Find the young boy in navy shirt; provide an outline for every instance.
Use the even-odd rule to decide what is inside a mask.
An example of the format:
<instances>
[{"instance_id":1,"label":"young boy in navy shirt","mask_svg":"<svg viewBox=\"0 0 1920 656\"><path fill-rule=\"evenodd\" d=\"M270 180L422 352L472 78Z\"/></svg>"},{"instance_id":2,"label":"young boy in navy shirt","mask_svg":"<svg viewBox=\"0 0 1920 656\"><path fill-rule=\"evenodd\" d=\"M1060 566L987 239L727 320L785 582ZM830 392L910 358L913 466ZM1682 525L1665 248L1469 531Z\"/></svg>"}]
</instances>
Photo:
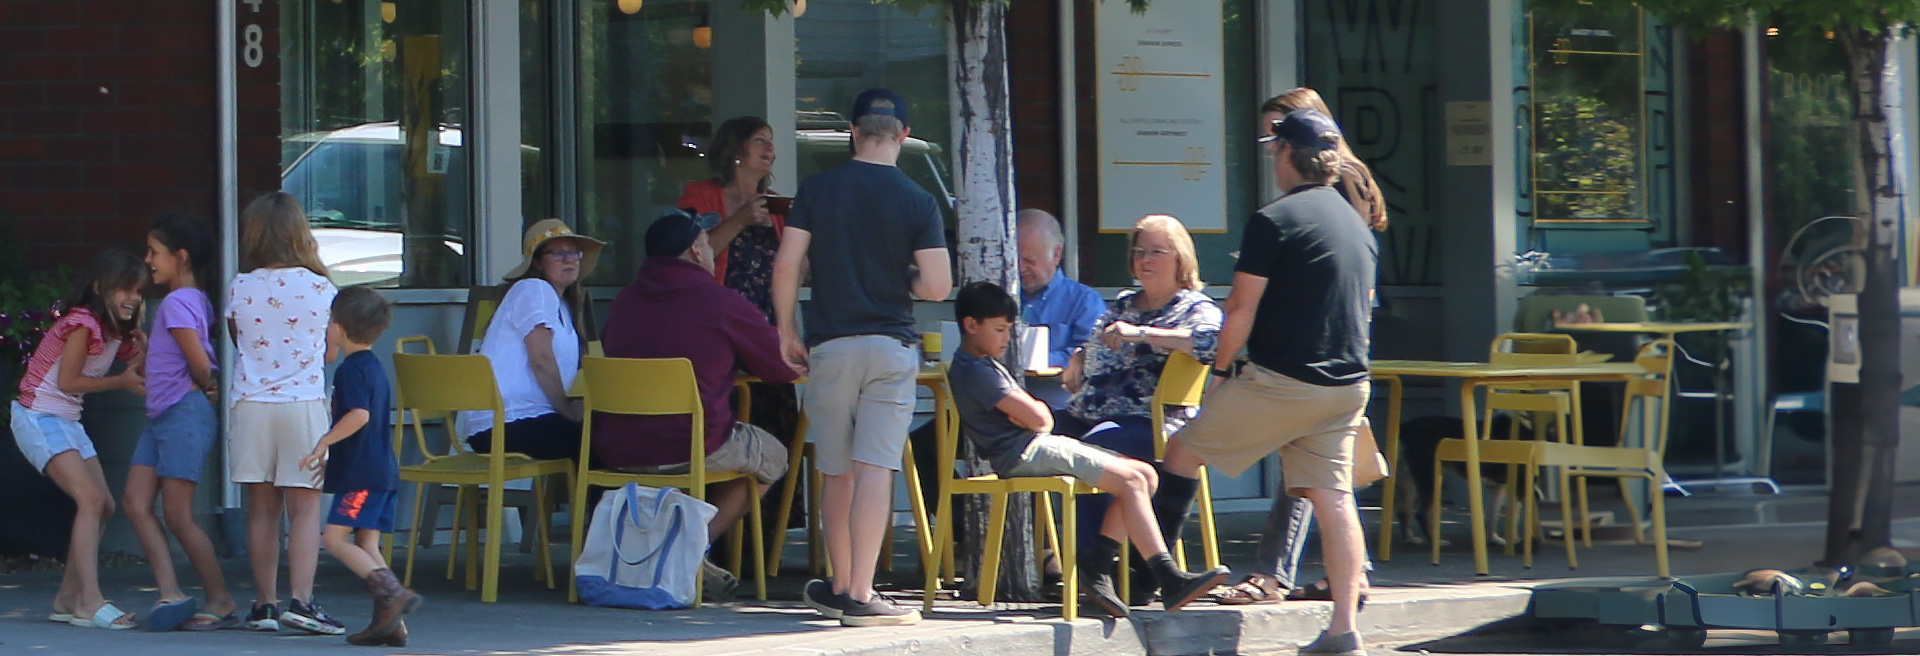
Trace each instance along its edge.
<instances>
[{"instance_id":1,"label":"young boy in navy shirt","mask_svg":"<svg viewBox=\"0 0 1920 656\"><path fill-rule=\"evenodd\" d=\"M391 443L391 391L386 372L370 347L391 324L391 304L376 291L363 286L343 288L332 302L328 331L329 357L338 359L331 400L334 425L311 454L302 460L302 468L317 470L325 463L323 491L335 495L323 537L327 549L364 580L375 607L369 628L346 638L351 645L406 646L407 632L403 618L418 607L424 598L404 586L380 556L381 534L393 531L399 486L398 465Z\"/></svg>"},{"instance_id":2,"label":"young boy in navy shirt","mask_svg":"<svg viewBox=\"0 0 1920 656\"><path fill-rule=\"evenodd\" d=\"M1149 565L1158 585L1164 610L1176 610L1225 581L1230 573L1224 566L1193 574L1180 569L1167 551L1150 499L1158 480L1153 465L1054 432L1050 408L1024 390L998 360L1007 351L1020 305L1001 286L984 281L965 285L956 296L955 311L963 332L961 344L947 372L963 432L1002 478L1070 476L1115 496L1095 544L1079 549L1078 564L1087 595L1102 610L1115 617L1128 616L1129 608L1119 597L1113 583L1122 538L1129 538Z\"/></svg>"}]
</instances>

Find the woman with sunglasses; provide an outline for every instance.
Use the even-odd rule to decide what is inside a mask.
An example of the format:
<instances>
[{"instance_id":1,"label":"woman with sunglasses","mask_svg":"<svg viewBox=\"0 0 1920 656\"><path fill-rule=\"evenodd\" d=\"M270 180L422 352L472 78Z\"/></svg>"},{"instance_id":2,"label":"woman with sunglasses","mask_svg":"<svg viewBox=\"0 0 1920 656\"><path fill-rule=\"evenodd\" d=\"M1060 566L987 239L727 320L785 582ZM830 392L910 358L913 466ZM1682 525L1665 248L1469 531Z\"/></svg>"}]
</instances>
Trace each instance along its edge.
<instances>
[{"instance_id":1,"label":"woman with sunglasses","mask_svg":"<svg viewBox=\"0 0 1920 656\"><path fill-rule=\"evenodd\" d=\"M1130 271L1141 287L1120 292L1096 325L1092 336L1073 356L1062 379L1071 394L1065 417L1056 417L1056 433L1081 436L1084 441L1149 463L1156 459L1150 405L1166 362L1174 351L1185 352L1209 367L1214 359L1223 316L1221 308L1203 292L1195 246L1189 231L1177 217L1153 215L1138 220L1130 234ZM1109 499L1104 494L1080 501L1081 525L1084 529L1080 544L1092 545ZM1165 415L1166 433L1174 433L1193 416L1193 408L1174 408ZM1082 560L1084 573L1097 573L1092 560ZM1135 576L1135 582L1151 581L1151 576Z\"/></svg>"},{"instance_id":2,"label":"woman with sunglasses","mask_svg":"<svg viewBox=\"0 0 1920 656\"><path fill-rule=\"evenodd\" d=\"M585 344L577 327L585 297L582 283L591 273L604 242L574 232L559 219L546 219L529 226L523 241L524 259L505 278L511 286L491 317L477 353L489 357L506 413L502 446L506 452L524 454L537 459L578 458L580 446L582 408L579 401L566 396L579 369ZM457 427L475 452L492 453L494 444L492 411L463 411Z\"/></svg>"}]
</instances>

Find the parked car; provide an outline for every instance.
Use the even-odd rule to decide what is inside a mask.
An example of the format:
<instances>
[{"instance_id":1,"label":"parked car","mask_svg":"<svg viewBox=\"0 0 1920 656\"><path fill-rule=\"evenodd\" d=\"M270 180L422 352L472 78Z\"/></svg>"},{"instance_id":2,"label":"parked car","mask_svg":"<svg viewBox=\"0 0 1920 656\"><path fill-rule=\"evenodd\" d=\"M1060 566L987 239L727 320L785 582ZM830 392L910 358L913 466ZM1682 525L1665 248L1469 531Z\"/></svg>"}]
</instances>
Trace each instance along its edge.
<instances>
[{"instance_id":1,"label":"parked car","mask_svg":"<svg viewBox=\"0 0 1920 656\"><path fill-rule=\"evenodd\" d=\"M403 269L405 198L402 190L404 141L398 122L376 122L334 130L297 135L283 142L290 161L282 174L282 189L300 200L320 249L321 258L339 285L386 284L397 281ZM437 139L445 154L429 155L444 159L429 165L441 171L465 171L461 129L442 126ZM455 254L464 254L464 227L457 220L449 225L441 243ZM446 216L466 216L467 194L449 188Z\"/></svg>"}]
</instances>

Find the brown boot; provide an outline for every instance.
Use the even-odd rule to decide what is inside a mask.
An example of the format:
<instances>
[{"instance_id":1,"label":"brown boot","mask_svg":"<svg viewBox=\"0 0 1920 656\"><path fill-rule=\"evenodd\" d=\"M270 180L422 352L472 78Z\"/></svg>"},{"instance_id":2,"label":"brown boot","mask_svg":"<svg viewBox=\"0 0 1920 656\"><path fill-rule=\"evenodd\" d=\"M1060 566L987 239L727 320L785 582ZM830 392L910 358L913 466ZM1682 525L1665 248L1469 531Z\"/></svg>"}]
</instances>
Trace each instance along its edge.
<instances>
[{"instance_id":1,"label":"brown boot","mask_svg":"<svg viewBox=\"0 0 1920 656\"><path fill-rule=\"evenodd\" d=\"M370 573L365 580L368 592L374 603L373 617L367 629L348 637L348 643L356 645L387 645L391 634L400 633L404 645L404 633L397 628L406 615L414 611L424 598L403 585L390 569L382 568Z\"/></svg>"}]
</instances>

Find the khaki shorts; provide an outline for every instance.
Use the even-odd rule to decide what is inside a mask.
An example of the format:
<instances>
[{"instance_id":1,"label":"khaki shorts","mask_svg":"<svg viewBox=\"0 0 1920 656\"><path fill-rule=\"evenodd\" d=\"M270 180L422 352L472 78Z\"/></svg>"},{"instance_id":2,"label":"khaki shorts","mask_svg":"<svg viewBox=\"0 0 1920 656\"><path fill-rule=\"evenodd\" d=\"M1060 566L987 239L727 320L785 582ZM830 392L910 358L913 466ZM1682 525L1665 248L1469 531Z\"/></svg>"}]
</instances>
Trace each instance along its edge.
<instances>
[{"instance_id":1,"label":"khaki shorts","mask_svg":"<svg viewBox=\"0 0 1920 656\"><path fill-rule=\"evenodd\" d=\"M1371 387L1365 380L1345 386L1321 386L1299 381L1256 365L1248 365L1241 374L1222 383L1206 394L1199 415L1175 436L1213 470L1235 478L1276 449L1282 453L1283 477L1289 489L1321 488L1351 492L1355 431L1362 423Z\"/></svg>"},{"instance_id":2,"label":"khaki shorts","mask_svg":"<svg viewBox=\"0 0 1920 656\"><path fill-rule=\"evenodd\" d=\"M709 473L725 471L735 471L751 475L761 484L771 484L786 475L788 467L788 450L771 434L757 426L737 421L728 439L705 459L705 470ZM670 465L619 468L620 471L645 474L686 474L690 468L688 462Z\"/></svg>"},{"instance_id":3,"label":"khaki shorts","mask_svg":"<svg viewBox=\"0 0 1920 656\"><path fill-rule=\"evenodd\" d=\"M1101 478L1108 470L1116 468L1123 457L1107 449L1072 438L1051 434L1040 434L1033 439L1020 456L1020 464L1004 474L1002 478L1039 477L1069 475L1090 486L1098 486Z\"/></svg>"},{"instance_id":4,"label":"khaki shorts","mask_svg":"<svg viewBox=\"0 0 1920 656\"><path fill-rule=\"evenodd\" d=\"M231 414L231 437L228 444L231 480L237 483L270 483L280 487L320 489L323 481L323 470L302 470L299 462L311 453L331 427L327 403L320 400L275 403L247 401L235 402Z\"/></svg>"},{"instance_id":5,"label":"khaki shorts","mask_svg":"<svg viewBox=\"0 0 1920 656\"><path fill-rule=\"evenodd\" d=\"M890 336L862 335L830 340L810 349L809 376L801 401L810 426L808 437L815 444L816 468L825 475L842 475L851 472L854 461L896 471L902 467L905 446L913 415L920 357L918 350Z\"/></svg>"}]
</instances>

